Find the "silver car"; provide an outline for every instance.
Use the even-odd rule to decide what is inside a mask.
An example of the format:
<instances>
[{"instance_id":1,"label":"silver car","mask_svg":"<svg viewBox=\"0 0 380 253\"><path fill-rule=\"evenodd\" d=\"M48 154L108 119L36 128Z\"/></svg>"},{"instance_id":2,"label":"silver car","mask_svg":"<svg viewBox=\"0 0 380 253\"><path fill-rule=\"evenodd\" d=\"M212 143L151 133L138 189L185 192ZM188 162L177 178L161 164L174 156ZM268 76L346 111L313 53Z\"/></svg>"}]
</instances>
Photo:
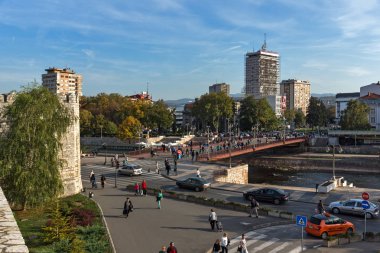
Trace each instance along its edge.
<instances>
[{"instance_id":1,"label":"silver car","mask_svg":"<svg viewBox=\"0 0 380 253\"><path fill-rule=\"evenodd\" d=\"M131 176L137 175L141 175L142 173L142 169L139 165L131 164L127 164L119 169L118 172L120 174Z\"/></svg>"},{"instance_id":2,"label":"silver car","mask_svg":"<svg viewBox=\"0 0 380 253\"><path fill-rule=\"evenodd\" d=\"M365 210L363 209L362 204L363 199L349 199L351 200L333 202L329 204L328 208L332 213L337 214L341 213L348 214L364 216L365 213L367 217L368 218L375 218L379 216L379 207L370 201L370 208Z\"/></svg>"}]
</instances>

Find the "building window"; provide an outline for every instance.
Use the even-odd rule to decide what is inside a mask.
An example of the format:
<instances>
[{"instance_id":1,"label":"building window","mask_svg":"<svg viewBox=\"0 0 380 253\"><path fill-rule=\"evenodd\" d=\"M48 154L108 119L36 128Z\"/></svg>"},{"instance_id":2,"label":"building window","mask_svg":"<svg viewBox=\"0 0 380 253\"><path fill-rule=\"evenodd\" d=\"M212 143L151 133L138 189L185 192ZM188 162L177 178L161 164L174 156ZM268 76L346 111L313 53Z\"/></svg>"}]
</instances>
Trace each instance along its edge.
<instances>
[{"instance_id":1,"label":"building window","mask_svg":"<svg viewBox=\"0 0 380 253\"><path fill-rule=\"evenodd\" d=\"M375 123L375 117L371 117L371 123Z\"/></svg>"}]
</instances>

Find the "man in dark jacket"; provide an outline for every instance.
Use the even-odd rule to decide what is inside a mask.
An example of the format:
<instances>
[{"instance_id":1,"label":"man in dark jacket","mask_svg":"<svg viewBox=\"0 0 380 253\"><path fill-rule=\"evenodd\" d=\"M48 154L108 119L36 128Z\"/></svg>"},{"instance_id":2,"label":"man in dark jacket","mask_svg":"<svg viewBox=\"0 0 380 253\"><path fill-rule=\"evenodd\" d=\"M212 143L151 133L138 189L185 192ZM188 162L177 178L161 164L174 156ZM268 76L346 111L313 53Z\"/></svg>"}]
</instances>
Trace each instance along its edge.
<instances>
[{"instance_id":1,"label":"man in dark jacket","mask_svg":"<svg viewBox=\"0 0 380 253\"><path fill-rule=\"evenodd\" d=\"M259 218L258 211L259 204L252 195L251 202L251 208L249 217L253 217L252 216L255 212L256 218Z\"/></svg>"}]
</instances>

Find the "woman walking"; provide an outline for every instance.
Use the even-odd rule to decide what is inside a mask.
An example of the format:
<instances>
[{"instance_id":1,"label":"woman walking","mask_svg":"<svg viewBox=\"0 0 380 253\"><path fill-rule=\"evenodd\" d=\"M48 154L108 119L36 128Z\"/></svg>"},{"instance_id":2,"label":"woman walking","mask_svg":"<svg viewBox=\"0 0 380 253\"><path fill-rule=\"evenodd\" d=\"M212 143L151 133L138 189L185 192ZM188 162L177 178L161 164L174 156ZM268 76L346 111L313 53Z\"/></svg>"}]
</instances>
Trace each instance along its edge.
<instances>
[{"instance_id":1,"label":"woman walking","mask_svg":"<svg viewBox=\"0 0 380 253\"><path fill-rule=\"evenodd\" d=\"M239 252L244 253L248 253L247 244L245 237L245 234L242 234L242 237L239 243L238 250Z\"/></svg>"},{"instance_id":2,"label":"woman walking","mask_svg":"<svg viewBox=\"0 0 380 253\"><path fill-rule=\"evenodd\" d=\"M158 193L156 201L158 202L158 209L161 209L161 201L163 197L162 191L161 189L159 193Z\"/></svg>"},{"instance_id":3,"label":"woman walking","mask_svg":"<svg viewBox=\"0 0 380 253\"><path fill-rule=\"evenodd\" d=\"M213 247L213 253L219 253L221 249L221 246L220 241L221 240L217 239L214 244Z\"/></svg>"},{"instance_id":4,"label":"woman walking","mask_svg":"<svg viewBox=\"0 0 380 253\"><path fill-rule=\"evenodd\" d=\"M124 203L123 212L123 213L127 218L129 214L133 209L133 207L132 203L128 197L127 197Z\"/></svg>"}]
</instances>

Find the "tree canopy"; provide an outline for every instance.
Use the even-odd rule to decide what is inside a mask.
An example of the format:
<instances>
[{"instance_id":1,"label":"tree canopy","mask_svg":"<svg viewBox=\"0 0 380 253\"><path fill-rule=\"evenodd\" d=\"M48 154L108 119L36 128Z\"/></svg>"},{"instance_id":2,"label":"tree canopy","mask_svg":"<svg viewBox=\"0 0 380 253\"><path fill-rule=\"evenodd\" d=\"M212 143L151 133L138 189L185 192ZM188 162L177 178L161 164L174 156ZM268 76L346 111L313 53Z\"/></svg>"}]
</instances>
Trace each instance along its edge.
<instances>
[{"instance_id":1,"label":"tree canopy","mask_svg":"<svg viewBox=\"0 0 380 253\"><path fill-rule=\"evenodd\" d=\"M0 157L2 164L1 182L6 196L10 203L25 208L40 205L58 196L63 189L61 180L60 171L63 166L63 161L59 159L59 155L61 144L60 140L71 123L74 119L70 110L61 103L56 95L50 92L46 88L40 87L25 88L22 92L18 93L13 103L6 108L5 114L9 127L4 138L2 139Z\"/></svg>"},{"instance_id":2,"label":"tree canopy","mask_svg":"<svg viewBox=\"0 0 380 253\"><path fill-rule=\"evenodd\" d=\"M370 122L369 124L368 116L370 109L367 105L357 100L352 100L348 102L347 109L343 111L340 122L342 130L369 130L371 127Z\"/></svg>"},{"instance_id":3,"label":"tree canopy","mask_svg":"<svg viewBox=\"0 0 380 253\"><path fill-rule=\"evenodd\" d=\"M307 111L306 121L312 128L326 126L328 121L327 110L325 106L322 101L315 97L311 97Z\"/></svg>"}]
</instances>

